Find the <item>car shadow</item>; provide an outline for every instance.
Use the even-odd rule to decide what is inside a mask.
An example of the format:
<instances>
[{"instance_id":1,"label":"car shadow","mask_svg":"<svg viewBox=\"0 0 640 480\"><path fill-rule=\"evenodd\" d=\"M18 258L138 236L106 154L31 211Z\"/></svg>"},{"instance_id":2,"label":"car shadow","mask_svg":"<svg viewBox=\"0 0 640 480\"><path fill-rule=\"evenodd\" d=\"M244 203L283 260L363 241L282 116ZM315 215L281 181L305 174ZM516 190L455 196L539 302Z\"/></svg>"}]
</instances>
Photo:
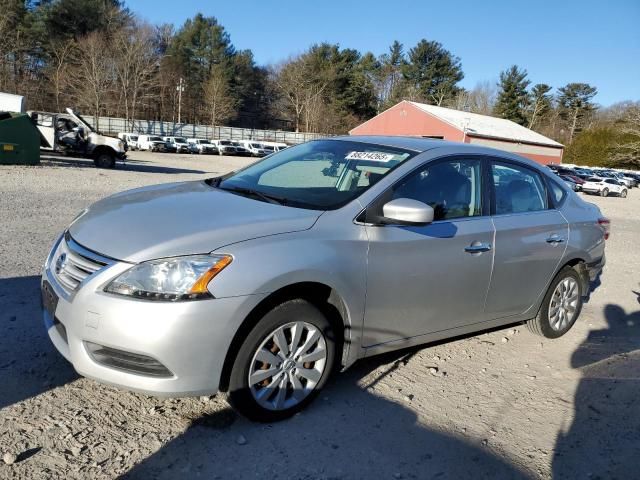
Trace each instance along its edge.
<instances>
[{"instance_id":1,"label":"car shadow","mask_svg":"<svg viewBox=\"0 0 640 480\"><path fill-rule=\"evenodd\" d=\"M270 424L250 423L228 407L213 414L193 419L187 430L120 477L128 479L217 478L371 478L482 478L493 479L534 477L530 473L522 471L507 459L499 457L480 442L429 428L402 400L388 400L373 389L380 379L401 369L418 350L395 352L361 361L343 374L337 375L309 408L288 420Z\"/></svg>"},{"instance_id":2,"label":"car shadow","mask_svg":"<svg viewBox=\"0 0 640 480\"><path fill-rule=\"evenodd\" d=\"M553 478L638 478L638 468L640 456L640 369L640 310L628 314L620 305L608 304L604 309L607 328L591 331L586 339L572 355L571 365L580 371L582 377L576 390L574 403L575 409L572 423L568 430L558 435L552 464ZM637 296L640 304L640 294L633 292Z\"/></svg>"},{"instance_id":3,"label":"car shadow","mask_svg":"<svg viewBox=\"0 0 640 480\"><path fill-rule=\"evenodd\" d=\"M144 173L171 174L208 174L217 172L175 167L153 165L143 161L135 160L128 160L125 162L118 162L114 170L119 170ZM48 156L41 159L41 166L47 166L96 169L92 160L79 158L67 157L50 157Z\"/></svg>"},{"instance_id":4,"label":"car shadow","mask_svg":"<svg viewBox=\"0 0 640 480\"><path fill-rule=\"evenodd\" d=\"M2 383L0 390L0 409L16 403L72 381L79 378L70 364L56 351L49 338L43 323L40 307L40 277L36 276L0 278L0 354L0 376Z\"/></svg>"}]
</instances>

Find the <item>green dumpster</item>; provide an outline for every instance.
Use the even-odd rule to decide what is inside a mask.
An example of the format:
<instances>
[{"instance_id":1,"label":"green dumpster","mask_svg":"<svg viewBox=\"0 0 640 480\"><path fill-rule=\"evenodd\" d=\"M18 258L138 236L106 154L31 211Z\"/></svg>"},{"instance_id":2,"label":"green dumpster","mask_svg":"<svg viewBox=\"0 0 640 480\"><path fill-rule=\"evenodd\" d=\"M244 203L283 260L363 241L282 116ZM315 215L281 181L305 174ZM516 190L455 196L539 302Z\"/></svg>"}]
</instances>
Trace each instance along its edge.
<instances>
[{"instance_id":1,"label":"green dumpster","mask_svg":"<svg viewBox=\"0 0 640 480\"><path fill-rule=\"evenodd\" d=\"M25 164L34 165L39 163L40 159L40 136L37 129L26 114L16 113L0 112L0 164Z\"/></svg>"}]
</instances>

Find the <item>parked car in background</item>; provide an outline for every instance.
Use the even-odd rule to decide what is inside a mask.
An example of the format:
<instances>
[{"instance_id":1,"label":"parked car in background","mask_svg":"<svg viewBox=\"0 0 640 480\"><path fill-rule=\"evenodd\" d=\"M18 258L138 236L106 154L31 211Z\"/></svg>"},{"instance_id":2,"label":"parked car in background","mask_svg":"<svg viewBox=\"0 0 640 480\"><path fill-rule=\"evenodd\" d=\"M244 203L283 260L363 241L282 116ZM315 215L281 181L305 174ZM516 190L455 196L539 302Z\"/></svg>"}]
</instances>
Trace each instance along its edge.
<instances>
[{"instance_id":1,"label":"parked car in background","mask_svg":"<svg viewBox=\"0 0 640 480\"><path fill-rule=\"evenodd\" d=\"M165 141L161 137L152 135L142 134L138 136L137 147L139 150L154 151L165 151Z\"/></svg>"},{"instance_id":2,"label":"parked car in background","mask_svg":"<svg viewBox=\"0 0 640 480\"><path fill-rule=\"evenodd\" d=\"M55 243L45 263L42 278L43 317L51 341L80 374L116 386L162 396L208 395L225 390L232 405L252 420L271 421L289 417L309 404L334 371L348 367L361 358L523 321L533 333L552 339L567 334L578 318L590 285L604 265L609 223L597 206L583 201L557 177L533 162L502 150L421 138L351 136L311 141L274 154L239 171L216 178L143 187L98 201L76 218Z\"/></svg>"},{"instance_id":3,"label":"parked car in background","mask_svg":"<svg viewBox=\"0 0 640 480\"><path fill-rule=\"evenodd\" d=\"M575 170L574 168L575 175L584 180L588 179L588 178L596 176L595 172L589 169L583 168L576 168Z\"/></svg>"},{"instance_id":4,"label":"parked car in background","mask_svg":"<svg viewBox=\"0 0 640 480\"><path fill-rule=\"evenodd\" d=\"M122 132L123 133L118 133L118 138L122 140L125 144L125 149L130 150L137 150L138 148L137 144L138 140L138 134Z\"/></svg>"},{"instance_id":5,"label":"parked car in background","mask_svg":"<svg viewBox=\"0 0 640 480\"><path fill-rule=\"evenodd\" d=\"M242 156L251 156L251 152L246 148L239 142L232 142L232 144L235 148L236 150L235 155Z\"/></svg>"},{"instance_id":6,"label":"parked car in background","mask_svg":"<svg viewBox=\"0 0 640 480\"><path fill-rule=\"evenodd\" d=\"M285 143L277 142L263 142L264 147L268 147L271 152L275 152L283 150L289 146Z\"/></svg>"},{"instance_id":7,"label":"parked car in background","mask_svg":"<svg viewBox=\"0 0 640 480\"><path fill-rule=\"evenodd\" d=\"M186 140L190 146L190 148L192 153L203 154L218 154L218 148L207 139L202 139L190 138Z\"/></svg>"},{"instance_id":8,"label":"parked car in background","mask_svg":"<svg viewBox=\"0 0 640 480\"><path fill-rule=\"evenodd\" d=\"M163 137L163 139L168 145L171 149L175 149L175 153L191 153L191 150L187 141L185 137L176 137L171 136L167 137Z\"/></svg>"},{"instance_id":9,"label":"parked car in background","mask_svg":"<svg viewBox=\"0 0 640 480\"><path fill-rule=\"evenodd\" d=\"M574 179L578 177L576 177L565 175L560 175L560 178L574 191L578 191L582 190L581 185L585 183L583 180L580 180L581 183L579 183Z\"/></svg>"},{"instance_id":10,"label":"parked car in background","mask_svg":"<svg viewBox=\"0 0 640 480\"><path fill-rule=\"evenodd\" d=\"M265 149L264 150L264 145L256 141L250 140L246 140L241 142L240 142L246 150L248 150L251 155L255 157L264 157L267 153Z\"/></svg>"},{"instance_id":11,"label":"parked car in background","mask_svg":"<svg viewBox=\"0 0 640 480\"><path fill-rule=\"evenodd\" d=\"M212 140L211 143L215 145L218 149L219 155L234 155L236 152L236 148L230 140Z\"/></svg>"},{"instance_id":12,"label":"parked car in background","mask_svg":"<svg viewBox=\"0 0 640 480\"><path fill-rule=\"evenodd\" d=\"M638 182L633 178L626 175L622 172L612 171L611 174L628 188L632 188L636 187Z\"/></svg>"},{"instance_id":13,"label":"parked car in background","mask_svg":"<svg viewBox=\"0 0 640 480\"><path fill-rule=\"evenodd\" d=\"M582 189L585 193L598 194L604 197L608 196L610 194L614 194L624 198L627 196L627 188L619 183L615 178L591 177L582 185Z\"/></svg>"}]
</instances>

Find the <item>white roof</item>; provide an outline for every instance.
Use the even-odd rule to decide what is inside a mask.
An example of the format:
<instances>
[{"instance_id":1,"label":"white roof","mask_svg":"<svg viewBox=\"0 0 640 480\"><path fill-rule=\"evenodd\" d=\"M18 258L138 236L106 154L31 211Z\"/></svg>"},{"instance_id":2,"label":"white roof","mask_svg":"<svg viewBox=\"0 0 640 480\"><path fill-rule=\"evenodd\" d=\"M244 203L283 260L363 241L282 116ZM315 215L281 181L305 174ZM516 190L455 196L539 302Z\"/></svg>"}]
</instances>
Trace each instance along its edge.
<instances>
[{"instance_id":1,"label":"white roof","mask_svg":"<svg viewBox=\"0 0 640 480\"><path fill-rule=\"evenodd\" d=\"M408 102L425 112L431 114L448 123L461 131L465 130L467 134L500 139L554 146L559 147L563 147L563 145L551 139L509 120L463 111L431 105L414 102Z\"/></svg>"}]
</instances>

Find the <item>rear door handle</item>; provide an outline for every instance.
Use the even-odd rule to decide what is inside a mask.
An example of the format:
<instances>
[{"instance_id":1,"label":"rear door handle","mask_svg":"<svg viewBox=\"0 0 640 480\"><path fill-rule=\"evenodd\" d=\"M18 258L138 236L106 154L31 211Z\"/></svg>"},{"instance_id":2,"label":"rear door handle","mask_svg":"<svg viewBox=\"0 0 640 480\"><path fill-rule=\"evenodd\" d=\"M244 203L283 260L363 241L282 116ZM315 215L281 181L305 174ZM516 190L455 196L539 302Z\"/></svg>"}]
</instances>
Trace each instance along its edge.
<instances>
[{"instance_id":1,"label":"rear door handle","mask_svg":"<svg viewBox=\"0 0 640 480\"><path fill-rule=\"evenodd\" d=\"M552 244L557 244L562 243L566 240L565 239L556 234L554 234L552 235L546 239L546 242Z\"/></svg>"},{"instance_id":2,"label":"rear door handle","mask_svg":"<svg viewBox=\"0 0 640 480\"><path fill-rule=\"evenodd\" d=\"M492 249L491 244L478 242L476 242L478 241L474 242L469 246L465 247L465 252L473 254L477 254L489 251Z\"/></svg>"}]
</instances>

